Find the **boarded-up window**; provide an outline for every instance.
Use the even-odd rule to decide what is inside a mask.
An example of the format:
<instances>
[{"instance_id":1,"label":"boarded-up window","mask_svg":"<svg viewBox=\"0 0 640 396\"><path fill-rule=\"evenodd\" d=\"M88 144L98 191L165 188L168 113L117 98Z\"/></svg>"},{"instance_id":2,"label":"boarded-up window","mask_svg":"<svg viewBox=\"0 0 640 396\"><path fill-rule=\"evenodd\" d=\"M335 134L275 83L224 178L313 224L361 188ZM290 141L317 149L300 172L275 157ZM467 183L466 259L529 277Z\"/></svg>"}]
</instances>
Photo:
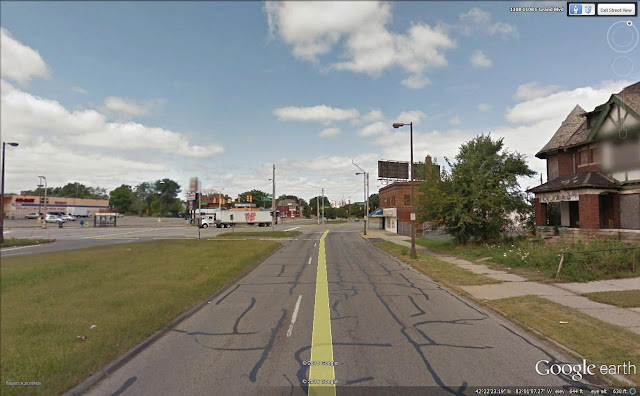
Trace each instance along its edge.
<instances>
[{"instance_id":1,"label":"boarded-up window","mask_svg":"<svg viewBox=\"0 0 640 396\"><path fill-rule=\"evenodd\" d=\"M601 161L601 151L599 147L592 149L591 150L592 162L595 163L600 163Z\"/></svg>"},{"instance_id":2,"label":"boarded-up window","mask_svg":"<svg viewBox=\"0 0 640 396\"><path fill-rule=\"evenodd\" d=\"M579 164L582 165L586 165L590 163L590 151L588 150L583 150L579 152Z\"/></svg>"},{"instance_id":3,"label":"boarded-up window","mask_svg":"<svg viewBox=\"0 0 640 396\"><path fill-rule=\"evenodd\" d=\"M404 195L404 206L410 206L410 195Z\"/></svg>"}]
</instances>

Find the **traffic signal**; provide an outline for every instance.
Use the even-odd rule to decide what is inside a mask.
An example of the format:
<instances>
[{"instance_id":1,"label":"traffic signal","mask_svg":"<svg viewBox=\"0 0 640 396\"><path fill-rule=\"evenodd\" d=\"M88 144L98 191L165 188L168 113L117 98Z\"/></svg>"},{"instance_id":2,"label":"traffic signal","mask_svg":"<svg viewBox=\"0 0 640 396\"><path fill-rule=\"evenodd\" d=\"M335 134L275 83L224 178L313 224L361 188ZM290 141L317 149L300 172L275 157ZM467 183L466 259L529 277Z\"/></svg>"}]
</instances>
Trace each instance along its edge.
<instances>
[{"instance_id":1,"label":"traffic signal","mask_svg":"<svg viewBox=\"0 0 640 396\"><path fill-rule=\"evenodd\" d=\"M246 195L246 202L249 202L249 195Z\"/></svg>"},{"instance_id":2,"label":"traffic signal","mask_svg":"<svg viewBox=\"0 0 640 396\"><path fill-rule=\"evenodd\" d=\"M249 195L249 201L251 204L252 200L252 195Z\"/></svg>"}]
</instances>

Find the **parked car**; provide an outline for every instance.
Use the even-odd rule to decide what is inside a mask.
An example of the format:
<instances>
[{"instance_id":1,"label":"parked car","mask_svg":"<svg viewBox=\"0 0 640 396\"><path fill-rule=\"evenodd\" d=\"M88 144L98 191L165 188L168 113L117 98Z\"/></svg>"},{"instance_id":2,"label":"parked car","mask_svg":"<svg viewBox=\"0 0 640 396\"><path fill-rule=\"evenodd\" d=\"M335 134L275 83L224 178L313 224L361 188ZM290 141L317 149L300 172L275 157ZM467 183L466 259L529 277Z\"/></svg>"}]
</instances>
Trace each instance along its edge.
<instances>
[{"instance_id":1,"label":"parked car","mask_svg":"<svg viewBox=\"0 0 640 396\"><path fill-rule=\"evenodd\" d=\"M51 214L47 214L46 217L45 221L48 223L63 223L66 221L63 219L59 216Z\"/></svg>"},{"instance_id":2,"label":"parked car","mask_svg":"<svg viewBox=\"0 0 640 396\"><path fill-rule=\"evenodd\" d=\"M69 214L67 215L60 216L63 220L68 221L76 221L77 219L77 217Z\"/></svg>"},{"instance_id":3,"label":"parked car","mask_svg":"<svg viewBox=\"0 0 640 396\"><path fill-rule=\"evenodd\" d=\"M124 217L124 214L120 213L116 213L116 217Z\"/></svg>"},{"instance_id":4,"label":"parked car","mask_svg":"<svg viewBox=\"0 0 640 396\"><path fill-rule=\"evenodd\" d=\"M25 216L25 219L37 219L43 216L42 215L42 214L37 213L33 212L35 213L31 213Z\"/></svg>"}]
</instances>

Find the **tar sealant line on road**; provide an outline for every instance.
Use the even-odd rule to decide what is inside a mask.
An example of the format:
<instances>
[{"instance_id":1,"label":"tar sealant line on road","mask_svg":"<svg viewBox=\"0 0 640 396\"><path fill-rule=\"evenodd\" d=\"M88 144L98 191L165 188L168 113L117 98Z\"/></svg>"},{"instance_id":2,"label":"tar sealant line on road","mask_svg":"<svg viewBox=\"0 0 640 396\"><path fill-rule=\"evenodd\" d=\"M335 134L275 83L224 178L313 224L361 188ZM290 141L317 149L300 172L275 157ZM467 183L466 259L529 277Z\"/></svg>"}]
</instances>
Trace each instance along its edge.
<instances>
[{"instance_id":1,"label":"tar sealant line on road","mask_svg":"<svg viewBox=\"0 0 640 396\"><path fill-rule=\"evenodd\" d=\"M310 266L312 259L312 257L309 257L308 263Z\"/></svg>"},{"instance_id":2,"label":"tar sealant line on road","mask_svg":"<svg viewBox=\"0 0 640 396\"><path fill-rule=\"evenodd\" d=\"M292 316L291 322L286 335L288 337L290 337L292 333L295 322L297 318L298 313L301 301L302 295L299 295L299 296L295 305L294 310Z\"/></svg>"},{"instance_id":3,"label":"tar sealant line on road","mask_svg":"<svg viewBox=\"0 0 640 396\"><path fill-rule=\"evenodd\" d=\"M1 249L0 252L10 251L15 250L24 249L28 248L42 246L40 245L28 245L26 246L12 247Z\"/></svg>"},{"instance_id":4,"label":"tar sealant line on road","mask_svg":"<svg viewBox=\"0 0 640 396\"><path fill-rule=\"evenodd\" d=\"M319 395L326 396L336 396L335 381L335 373L333 363L333 353L330 312L325 247L325 238L329 231L327 230L323 235L320 241L320 247L318 255L318 259L315 300L311 352L311 360L309 372L309 396Z\"/></svg>"},{"instance_id":5,"label":"tar sealant line on road","mask_svg":"<svg viewBox=\"0 0 640 396\"><path fill-rule=\"evenodd\" d=\"M140 230L125 232L106 234L94 236L89 236L83 238L85 239L103 239L106 237L123 235L141 232L147 232L155 230L156 229L144 229Z\"/></svg>"}]
</instances>

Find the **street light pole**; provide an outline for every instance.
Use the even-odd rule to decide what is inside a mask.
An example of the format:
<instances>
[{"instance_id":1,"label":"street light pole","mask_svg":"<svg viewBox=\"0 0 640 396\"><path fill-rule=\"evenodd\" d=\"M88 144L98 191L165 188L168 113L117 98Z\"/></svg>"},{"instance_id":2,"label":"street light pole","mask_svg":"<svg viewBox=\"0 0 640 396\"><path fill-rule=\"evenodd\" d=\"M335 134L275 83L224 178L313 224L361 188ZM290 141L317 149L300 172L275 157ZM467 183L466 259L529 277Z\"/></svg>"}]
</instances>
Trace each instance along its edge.
<instances>
[{"instance_id":1,"label":"street light pole","mask_svg":"<svg viewBox=\"0 0 640 396\"><path fill-rule=\"evenodd\" d=\"M276 192L275 171L275 164L273 164L273 174L272 179L273 177L272 194L272 231L275 231L275 224L277 220L276 211L276 196L275 198Z\"/></svg>"},{"instance_id":2,"label":"street light pole","mask_svg":"<svg viewBox=\"0 0 640 396\"><path fill-rule=\"evenodd\" d=\"M46 224L47 208L47 181L45 176L37 176L44 180L44 206L43 219L43 223L42 228L45 229L47 228Z\"/></svg>"},{"instance_id":3,"label":"street light pole","mask_svg":"<svg viewBox=\"0 0 640 396\"><path fill-rule=\"evenodd\" d=\"M410 215L411 227L411 246L410 257L415 259L417 256L415 245L415 220L416 218L414 202L414 184L413 175L414 171L413 152L413 139L412 122L408 124L404 123L394 123L393 127L397 129L403 126L410 125L410 162L411 166L410 173L410 207L411 211Z\"/></svg>"},{"instance_id":4,"label":"street light pole","mask_svg":"<svg viewBox=\"0 0 640 396\"><path fill-rule=\"evenodd\" d=\"M5 145L8 144L14 147L18 146L18 143L12 142L8 143L2 142L2 170L1 175L0 198L0 243L4 242L4 186L5 182L4 178L5 174Z\"/></svg>"},{"instance_id":5,"label":"street light pole","mask_svg":"<svg viewBox=\"0 0 640 396\"><path fill-rule=\"evenodd\" d=\"M352 160L352 164L362 171L355 174L358 175L363 174L363 184L364 200L363 204L364 218L364 235L367 235L367 228L369 208L368 207L368 198L369 194L368 187L369 173L365 171Z\"/></svg>"},{"instance_id":6,"label":"street light pole","mask_svg":"<svg viewBox=\"0 0 640 396\"><path fill-rule=\"evenodd\" d=\"M322 191L322 223L325 224L325 213L324 208L325 210L324 197L324 188L323 186Z\"/></svg>"}]
</instances>

